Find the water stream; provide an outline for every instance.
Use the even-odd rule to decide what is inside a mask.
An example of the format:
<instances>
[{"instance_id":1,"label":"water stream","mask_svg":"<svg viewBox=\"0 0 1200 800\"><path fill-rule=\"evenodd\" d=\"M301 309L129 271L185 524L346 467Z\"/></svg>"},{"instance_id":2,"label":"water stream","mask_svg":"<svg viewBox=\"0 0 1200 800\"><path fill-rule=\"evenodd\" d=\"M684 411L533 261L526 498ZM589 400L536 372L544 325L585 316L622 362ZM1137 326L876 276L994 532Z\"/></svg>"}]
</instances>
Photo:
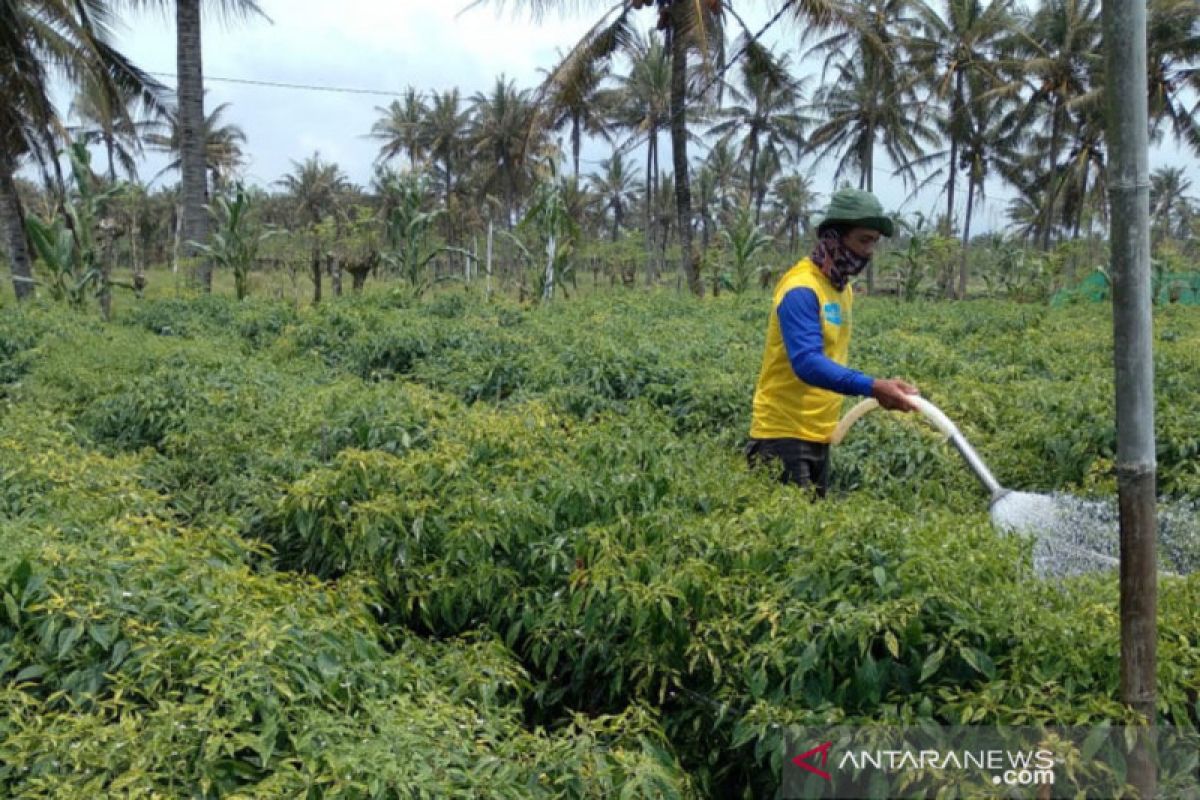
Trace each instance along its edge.
<instances>
[{"instance_id":1,"label":"water stream","mask_svg":"<svg viewBox=\"0 0 1200 800\"><path fill-rule=\"evenodd\" d=\"M1039 575L1060 577L1098 571L1116 570L1119 562L1119 522L1116 499L1088 500L1064 494L1047 495L1013 491L1005 494L994 503L991 510L993 524L1001 531L1031 536L1034 541L1034 567ZM1182 575L1194 572L1200 564L1200 511L1190 503L1160 503L1157 509L1157 554L1160 571Z\"/></svg>"},{"instance_id":2,"label":"water stream","mask_svg":"<svg viewBox=\"0 0 1200 800\"><path fill-rule=\"evenodd\" d=\"M1087 500L1064 494L1040 494L1008 490L1001 486L986 465L950 419L925 398L913 397L914 405L954 446L990 496L992 522L996 528L1007 533L1032 536L1034 543L1034 567L1038 575L1060 577L1116 569L1119 564L1119 522L1116 499ZM1157 553L1160 571L1181 576L1194 572L1200 564L1200 510L1195 503L1159 503L1157 511ZM852 408L839 423L833 435L832 444L839 444L856 420L879 405L873 400L865 400Z\"/></svg>"}]
</instances>

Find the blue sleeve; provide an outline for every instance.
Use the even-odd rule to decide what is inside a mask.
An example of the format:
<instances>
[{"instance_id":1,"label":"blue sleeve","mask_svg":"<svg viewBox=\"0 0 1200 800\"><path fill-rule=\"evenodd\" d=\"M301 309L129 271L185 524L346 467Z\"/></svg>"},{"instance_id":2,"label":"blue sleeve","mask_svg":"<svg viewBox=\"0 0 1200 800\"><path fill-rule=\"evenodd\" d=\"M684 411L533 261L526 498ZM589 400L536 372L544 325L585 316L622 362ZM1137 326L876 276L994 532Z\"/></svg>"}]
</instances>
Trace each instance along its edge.
<instances>
[{"instance_id":1,"label":"blue sleeve","mask_svg":"<svg viewBox=\"0 0 1200 800\"><path fill-rule=\"evenodd\" d=\"M800 287L788 291L776 310L783 340L794 374L807 384L846 395L870 396L874 379L856 371L842 366L825 356L817 294L810 288Z\"/></svg>"}]
</instances>

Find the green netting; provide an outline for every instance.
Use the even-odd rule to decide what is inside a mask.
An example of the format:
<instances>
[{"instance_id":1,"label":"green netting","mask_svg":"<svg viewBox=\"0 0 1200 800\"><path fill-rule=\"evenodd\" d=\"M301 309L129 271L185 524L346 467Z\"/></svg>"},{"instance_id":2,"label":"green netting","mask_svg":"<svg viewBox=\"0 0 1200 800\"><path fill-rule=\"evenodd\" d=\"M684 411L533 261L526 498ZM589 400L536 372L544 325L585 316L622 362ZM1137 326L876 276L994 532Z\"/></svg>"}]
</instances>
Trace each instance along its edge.
<instances>
[{"instance_id":1,"label":"green netting","mask_svg":"<svg viewBox=\"0 0 1200 800\"><path fill-rule=\"evenodd\" d=\"M1168 274L1158 282L1158 290L1156 294L1156 303L1160 304L1177 303L1191 306L1200 305L1200 273Z\"/></svg>"},{"instance_id":2,"label":"green netting","mask_svg":"<svg viewBox=\"0 0 1200 800\"><path fill-rule=\"evenodd\" d=\"M1174 273L1154 276L1152 290L1155 304L1164 305L1175 303L1190 306L1200 305L1200 272L1195 273ZM1082 302L1107 302L1111 297L1111 282L1106 273L1096 269L1075 287L1061 289L1051 297L1051 305L1057 307Z\"/></svg>"},{"instance_id":3,"label":"green netting","mask_svg":"<svg viewBox=\"0 0 1200 800\"><path fill-rule=\"evenodd\" d=\"M1104 302L1110 298L1110 281L1107 274L1097 269L1084 278L1077 287L1060 289L1051 298L1051 306L1058 307L1080 302Z\"/></svg>"}]
</instances>

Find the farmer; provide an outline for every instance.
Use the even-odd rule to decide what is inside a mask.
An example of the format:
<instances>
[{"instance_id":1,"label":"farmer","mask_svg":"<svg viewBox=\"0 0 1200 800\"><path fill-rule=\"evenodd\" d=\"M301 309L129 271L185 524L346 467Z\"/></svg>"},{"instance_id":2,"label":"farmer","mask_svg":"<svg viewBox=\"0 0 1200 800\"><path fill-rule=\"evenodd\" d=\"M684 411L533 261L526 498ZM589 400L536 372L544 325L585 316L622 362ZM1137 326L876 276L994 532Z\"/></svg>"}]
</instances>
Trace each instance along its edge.
<instances>
[{"instance_id":1,"label":"farmer","mask_svg":"<svg viewBox=\"0 0 1200 800\"><path fill-rule=\"evenodd\" d=\"M835 192L817 228L818 240L810 256L801 260L784 274L775 287L762 364L754 395L750 440L745 452L751 467L765 462L782 471L781 481L812 488L823 498L829 485L829 441L839 419L843 395L874 397L885 409L908 411L913 409L906 396L919 393L915 387L901 380L873 378L846 367L852 323L853 290L848 281L865 269L882 235L892 237L895 228L875 196L862 190L842 189Z\"/></svg>"}]
</instances>

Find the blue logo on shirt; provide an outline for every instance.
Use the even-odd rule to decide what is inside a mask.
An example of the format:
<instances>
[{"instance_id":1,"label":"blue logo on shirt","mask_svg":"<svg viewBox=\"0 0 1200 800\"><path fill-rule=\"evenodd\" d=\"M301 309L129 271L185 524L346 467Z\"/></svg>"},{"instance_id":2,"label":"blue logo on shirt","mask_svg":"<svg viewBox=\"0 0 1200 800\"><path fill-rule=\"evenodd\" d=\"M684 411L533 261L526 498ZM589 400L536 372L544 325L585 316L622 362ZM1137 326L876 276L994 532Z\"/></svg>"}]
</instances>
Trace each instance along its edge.
<instances>
[{"instance_id":1,"label":"blue logo on shirt","mask_svg":"<svg viewBox=\"0 0 1200 800\"><path fill-rule=\"evenodd\" d=\"M823 305L823 309L826 320L829 324L836 325L841 325L842 321L840 304L834 302Z\"/></svg>"}]
</instances>

